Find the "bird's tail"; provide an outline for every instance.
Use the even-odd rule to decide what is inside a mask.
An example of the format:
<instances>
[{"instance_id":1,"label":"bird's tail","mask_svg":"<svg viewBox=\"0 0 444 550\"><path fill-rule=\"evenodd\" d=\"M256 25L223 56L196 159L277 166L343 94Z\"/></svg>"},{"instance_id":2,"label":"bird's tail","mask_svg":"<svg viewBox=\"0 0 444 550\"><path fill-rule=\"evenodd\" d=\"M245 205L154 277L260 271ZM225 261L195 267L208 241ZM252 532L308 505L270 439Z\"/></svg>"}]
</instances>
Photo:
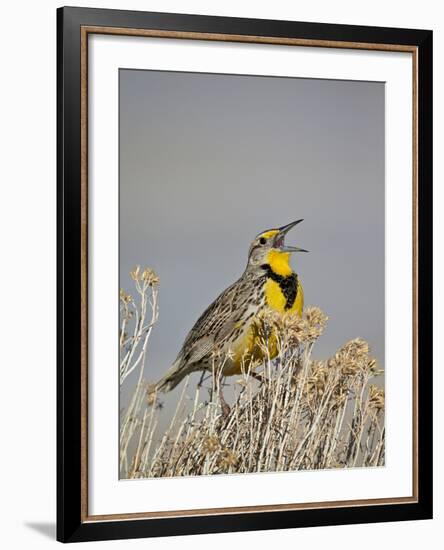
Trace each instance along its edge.
<instances>
[{"instance_id":1,"label":"bird's tail","mask_svg":"<svg viewBox=\"0 0 444 550\"><path fill-rule=\"evenodd\" d=\"M184 365L182 361L178 359L174 363L171 367L161 379L151 387L150 393L157 393L161 392L165 393L170 391L174 389L193 369Z\"/></svg>"}]
</instances>

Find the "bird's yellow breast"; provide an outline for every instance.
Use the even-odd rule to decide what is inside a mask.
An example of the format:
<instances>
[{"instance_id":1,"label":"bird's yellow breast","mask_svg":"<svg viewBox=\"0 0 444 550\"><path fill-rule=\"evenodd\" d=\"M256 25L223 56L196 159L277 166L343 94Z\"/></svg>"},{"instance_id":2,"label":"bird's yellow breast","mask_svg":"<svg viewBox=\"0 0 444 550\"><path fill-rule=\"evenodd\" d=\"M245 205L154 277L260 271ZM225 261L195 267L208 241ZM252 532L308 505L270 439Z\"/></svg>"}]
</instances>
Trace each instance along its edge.
<instances>
[{"instance_id":1,"label":"bird's yellow breast","mask_svg":"<svg viewBox=\"0 0 444 550\"><path fill-rule=\"evenodd\" d=\"M259 324L254 319L239 341L233 351L234 356L230 363L224 369L224 375L229 376L241 373L243 369L248 369L251 363L259 363L267 358L267 353L262 346L263 338L259 333ZM267 338L268 355L272 359L278 355L278 341L273 330Z\"/></svg>"},{"instance_id":2,"label":"bird's yellow breast","mask_svg":"<svg viewBox=\"0 0 444 550\"><path fill-rule=\"evenodd\" d=\"M286 252L282 252L275 249L269 251L267 258L268 265L270 266L272 276L267 278L265 285L265 294L267 306L278 312L295 313L302 314L304 300L302 286L297 278L297 291L296 296L289 308L287 302L287 297L284 292L282 283L287 278L295 276L289 262L290 254Z\"/></svg>"},{"instance_id":3,"label":"bird's yellow breast","mask_svg":"<svg viewBox=\"0 0 444 550\"><path fill-rule=\"evenodd\" d=\"M276 251L270 251L268 258L268 264L273 272L273 275L279 276L274 278L268 277L266 281L264 290L266 307L271 309L284 315L295 314L302 315L304 300L302 285L297 279L297 290L295 298L290 307L288 307L288 298L284 293L282 284L282 280L288 277L294 276L293 272L289 264L289 254ZM259 362L266 358L267 353L259 343L260 337L258 323L253 319L234 349L234 357L231 363L224 371L224 375L229 375L238 374L252 362ZM278 355L278 341L276 333L272 330L267 339L268 354L271 360Z\"/></svg>"},{"instance_id":4,"label":"bird's yellow breast","mask_svg":"<svg viewBox=\"0 0 444 550\"><path fill-rule=\"evenodd\" d=\"M302 315L304 301L302 285L298 282L297 295L291 307L287 309L285 308L287 300L278 282L277 282L269 278L265 284L265 293L267 306L272 309L283 314L291 313L292 314L296 313Z\"/></svg>"}]
</instances>

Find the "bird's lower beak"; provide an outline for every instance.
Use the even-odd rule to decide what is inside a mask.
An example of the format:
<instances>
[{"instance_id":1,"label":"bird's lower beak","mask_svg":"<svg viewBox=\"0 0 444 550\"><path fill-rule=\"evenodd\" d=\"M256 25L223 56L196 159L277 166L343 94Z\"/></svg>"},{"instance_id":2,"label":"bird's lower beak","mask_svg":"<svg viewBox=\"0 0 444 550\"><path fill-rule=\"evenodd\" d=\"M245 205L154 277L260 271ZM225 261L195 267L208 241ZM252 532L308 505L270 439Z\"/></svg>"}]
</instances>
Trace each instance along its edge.
<instances>
[{"instance_id":1,"label":"bird's lower beak","mask_svg":"<svg viewBox=\"0 0 444 550\"><path fill-rule=\"evenodd\" d=\"M308 252L308 250L301 248L293 246L289 246L285 245L285 237L288 232L294 227L303 221L303 219L299 219L286 225L279 228L279 232L276 236L274 245L282 251L285 252Z\"/></svg>"}]
</instances>

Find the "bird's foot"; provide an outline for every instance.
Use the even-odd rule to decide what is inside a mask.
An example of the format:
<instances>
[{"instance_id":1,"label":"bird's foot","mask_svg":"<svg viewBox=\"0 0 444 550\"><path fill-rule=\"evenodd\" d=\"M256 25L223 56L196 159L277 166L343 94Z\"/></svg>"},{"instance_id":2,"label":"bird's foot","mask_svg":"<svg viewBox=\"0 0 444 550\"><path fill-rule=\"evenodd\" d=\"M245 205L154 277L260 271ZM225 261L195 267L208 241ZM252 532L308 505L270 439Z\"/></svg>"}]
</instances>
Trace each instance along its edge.
<instances>
[{"instance_id":1,"label":"bird's foot","mask_svg":"<svg viewBox=\"0 0 444 550\"><path fill-rule=\"evenodd\" d=\"M221 404L222 414L223 418L226 419L229 415L231 410L223 395L222 389L220 387L219 394L219 399Z\"/></svg>"}]
</instances>

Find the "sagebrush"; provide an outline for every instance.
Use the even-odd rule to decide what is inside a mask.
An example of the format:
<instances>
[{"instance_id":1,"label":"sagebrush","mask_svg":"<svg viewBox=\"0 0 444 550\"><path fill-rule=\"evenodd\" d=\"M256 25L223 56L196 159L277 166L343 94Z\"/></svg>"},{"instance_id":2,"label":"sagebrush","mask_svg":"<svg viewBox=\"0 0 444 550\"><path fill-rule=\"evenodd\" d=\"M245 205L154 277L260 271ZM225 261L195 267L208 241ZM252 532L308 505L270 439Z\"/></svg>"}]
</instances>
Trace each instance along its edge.
<instances>
[{"instance_id":1,"label":"sagebrush","mask_svg":"<svg viewBox=\"0 0 444 550\"><path fill-rule=\"evenodd\" d=\"M158 317L158 278L152 270L136 268L131 272L136 298L121 289L120 384L125 384L129 375L136 371L137 378L129 405L122 413L120 421L120 472L122 478L136 478L337 468L382 466L385 458L384 390L374 383L374 378L382 374L365 341L359 338L349 341L327 360L315 360L312 356L313 346L324 330L328 317L317 307L306 308L302 317L267 314L259 321L278 336L279 355L270 361L265 335L262 342L266 358L261 364L246 368L241 375L224 380L221 374L224 358L215 355L207 383L191 385L188 378L181 389L175 412L167 429L160 433L158 426L162 413L161 398L154 390L146 360L149 339ZM234 397L229 407L219 394L224 383L234 384Z\"/></svg>"}]
</instances>

